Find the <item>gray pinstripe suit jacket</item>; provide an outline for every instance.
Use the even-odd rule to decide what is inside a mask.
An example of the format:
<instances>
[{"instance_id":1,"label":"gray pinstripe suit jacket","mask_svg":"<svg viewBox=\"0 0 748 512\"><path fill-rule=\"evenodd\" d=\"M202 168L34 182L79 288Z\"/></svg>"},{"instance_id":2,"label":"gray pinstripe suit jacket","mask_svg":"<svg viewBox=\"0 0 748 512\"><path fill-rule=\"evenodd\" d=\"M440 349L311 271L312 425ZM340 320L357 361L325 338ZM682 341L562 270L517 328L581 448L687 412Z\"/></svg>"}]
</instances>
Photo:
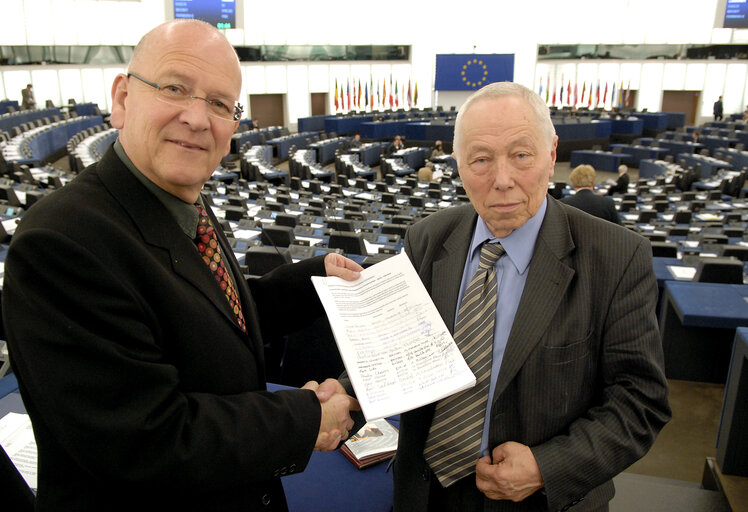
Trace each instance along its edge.
<instances>
[{"instance_id":1,"label":"gray pinstripe suit jacket","mask_svg":"<svg viewBox=\"0 0 748 512\"><path fill-rule=\"evenodd\" d=\"M526 283L501 366L491 413L490 446L513 440L530 446L543 476L546 488L520 503L488 500L475 488L474 501L485 510L590 510L605 505L615 494L611 479L647 452L659 430L670 418L660 338L655 313L657 288L648 241L622 227L594 218L548 197L548 208L537 240ZM408 228L405 249L448 326L452 329L461 276L477 215L471 205L443 210ZM424 443L433 417L433 404L402 415L399 447L395 463L395 511L427 510L432 476L423 456Z\"/></svg>"}]
</instances>

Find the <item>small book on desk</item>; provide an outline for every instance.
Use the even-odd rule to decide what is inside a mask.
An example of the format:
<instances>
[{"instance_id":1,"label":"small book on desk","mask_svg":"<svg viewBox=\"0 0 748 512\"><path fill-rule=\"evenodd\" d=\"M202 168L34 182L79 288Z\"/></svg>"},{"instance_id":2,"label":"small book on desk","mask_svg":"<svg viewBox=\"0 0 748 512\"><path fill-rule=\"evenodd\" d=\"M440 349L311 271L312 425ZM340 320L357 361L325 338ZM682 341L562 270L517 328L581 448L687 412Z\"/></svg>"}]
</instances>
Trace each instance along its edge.
<instances>
[{"instance_id":1,"label":"small book on desk","mask_svg":"<svg viewBox=\"0 0 748 512\"><path fill-rule=\"evenodd\" d=\"M392 458L396 452L398 441L398 430L385 419L379 419L367 423L355 434L348 439L340 449L341 453L353 463L359 470Z\"/></svg>"}]
</instances>

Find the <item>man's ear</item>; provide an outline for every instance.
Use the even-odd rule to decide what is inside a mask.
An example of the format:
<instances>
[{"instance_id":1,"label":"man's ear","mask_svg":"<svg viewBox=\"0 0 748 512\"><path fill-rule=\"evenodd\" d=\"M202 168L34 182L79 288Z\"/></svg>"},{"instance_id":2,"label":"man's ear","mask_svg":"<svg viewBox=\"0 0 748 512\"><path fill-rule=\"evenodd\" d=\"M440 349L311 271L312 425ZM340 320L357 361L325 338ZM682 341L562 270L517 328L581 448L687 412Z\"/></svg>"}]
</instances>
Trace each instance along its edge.
<instances>
[{"instance_id":1,"label":"man's ear","mask_svg":"<svg viewBox=\"0 0 748 512\"><path fill-rule=\"evenodd\" d=\"M128 93L127 89L128 79L125 74L118 74L113 82L111 94L112 99L112 103L110 119L110 123L113 127L121 130L124 126L126 105L124 104Z\"/></svg>"}]
</instances>

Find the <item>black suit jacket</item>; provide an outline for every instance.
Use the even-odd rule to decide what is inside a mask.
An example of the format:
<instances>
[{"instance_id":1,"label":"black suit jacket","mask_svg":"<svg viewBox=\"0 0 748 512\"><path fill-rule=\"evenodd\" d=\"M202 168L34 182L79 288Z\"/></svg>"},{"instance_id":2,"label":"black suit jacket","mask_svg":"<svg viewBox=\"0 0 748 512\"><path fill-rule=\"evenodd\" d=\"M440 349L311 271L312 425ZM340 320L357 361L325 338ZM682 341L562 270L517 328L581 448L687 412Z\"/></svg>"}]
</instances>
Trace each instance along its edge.
<instances>
[{"instance_id":1,"label":"black suit jacket","mask_svg":"<svg viewBox=\"0 0 748 512\"><path fill-rule=\"evenodd\" d=\"M256 281L236 280L249 334L239 328L226 300L190 238L182 232L169 212L133 175L112 150L65 187L42 200L27 212L14 236L7 256L3 300L3 313L14 371L34 429L39 452L38 510L284 510L286 506L279 475L303 470L314 448L321 414L316 394L305 390L266 393L262 337L295 330L323 312L308 276L325 272L321 258L285 266ZM242 274L232 254L225 257L236 277ZM223 246L228 247L221 231L217 230Z\"/></svg>"},{"instance_id":2,"label":"black suit jacket","mask_svg":"<svg viewBox=\"0 0 748 512\"><path fill-rule=\"evenodd\" d=\"M612 195L616 193L621 193L625 194L628 190L630 179L629 175L626 173L620 175L617 179L616 184L610 187L608 191L608 195Z\"/></svg>"},{"instance_id":3,"label":"black suit jacket","mask_svg":"<svg viewBox=\"0 0 748 512\"><path fill-rule=\"evenodd\" d=\"M562 198L561 202L575 207L592 215L617 224L621 223L614 201L610 197L601 196L588 189L580 189L573 195Z\"/></svg>"},{"instance_id":4,"label":"black suit jacket","mask_svg":"<svg viewBox=\"0 0 748 512\"><path fill-rule=\"evenodd\" d=\"M491 448L510 440L531 446L546 487L520 503L487 500L474 488L470 498L485 510L591 510L606 504L614 494L611 478L646 453L658 432L670 416L661 344L655 312L657 289L649 243L642 237L616 225L596 219L549 197L547 211L540 230L523 292L504 355L491 408L489 443ZM449 329L453 328L460 281L477 215L471 204L439 211L407 229L406 250ZM401 415L399 446L394 465L395 512L427 511L432 473L422 454L435 409L432 404Z\"/></svg>"}]
</instances>

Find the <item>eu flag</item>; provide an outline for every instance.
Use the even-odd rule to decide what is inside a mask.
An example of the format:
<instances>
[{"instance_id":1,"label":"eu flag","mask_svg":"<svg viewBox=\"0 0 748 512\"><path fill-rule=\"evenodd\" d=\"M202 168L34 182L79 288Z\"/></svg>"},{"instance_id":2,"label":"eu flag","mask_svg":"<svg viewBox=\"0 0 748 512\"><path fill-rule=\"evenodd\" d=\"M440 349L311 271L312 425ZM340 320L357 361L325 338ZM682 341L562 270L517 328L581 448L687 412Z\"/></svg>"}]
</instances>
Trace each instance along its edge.
<instances>
[{"instance_id":1,"label":"eu flag","mask_svg":"<svg viewBox=\"0 0 748 512\"><path fill-rule=\"evenodd\" d=\"M455 91L476 90L490 83L504 81L513 81L514 54L437 54L436 59L435 90L450 90Z\"/></svg>"}]
</instances>

